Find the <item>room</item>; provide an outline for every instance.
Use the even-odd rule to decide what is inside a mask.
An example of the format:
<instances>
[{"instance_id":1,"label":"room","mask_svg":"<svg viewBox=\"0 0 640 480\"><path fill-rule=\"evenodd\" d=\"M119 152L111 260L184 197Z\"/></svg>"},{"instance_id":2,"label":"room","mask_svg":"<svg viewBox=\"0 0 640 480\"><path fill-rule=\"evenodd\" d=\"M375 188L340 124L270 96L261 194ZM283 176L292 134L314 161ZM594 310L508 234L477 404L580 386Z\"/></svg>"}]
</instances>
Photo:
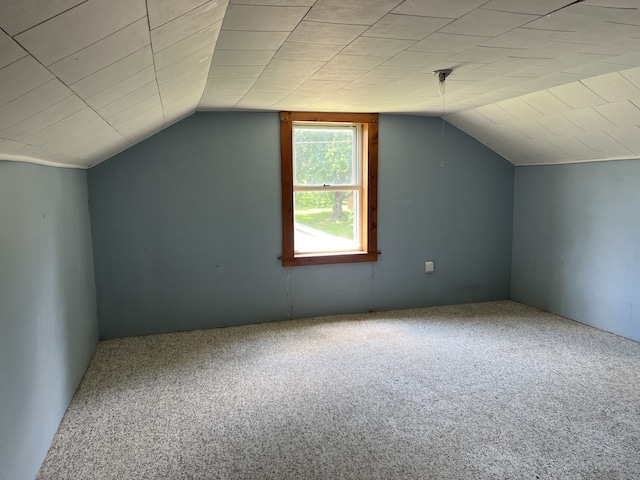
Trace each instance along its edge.
<instances>
[{"instance_id":1,"label":"room","mask_svg":"<svg viewBox=\"0 0 640 480\"><path fill-rule=\"evenodd\" d=\"M62 418L100 340L323 316L510 300L640 342L640 15L636 0L547 0L539 2L491 0L378 0L367 2L328 0L55 0L1 1L0 10L0 478L35 478ZM378 261L370 263L283 267L279 112L371 112L379 114ZM435 272L425 275L424 261L434 261ZM450 70L443 82L433 72Z\"/></svg>"}]
</instances>

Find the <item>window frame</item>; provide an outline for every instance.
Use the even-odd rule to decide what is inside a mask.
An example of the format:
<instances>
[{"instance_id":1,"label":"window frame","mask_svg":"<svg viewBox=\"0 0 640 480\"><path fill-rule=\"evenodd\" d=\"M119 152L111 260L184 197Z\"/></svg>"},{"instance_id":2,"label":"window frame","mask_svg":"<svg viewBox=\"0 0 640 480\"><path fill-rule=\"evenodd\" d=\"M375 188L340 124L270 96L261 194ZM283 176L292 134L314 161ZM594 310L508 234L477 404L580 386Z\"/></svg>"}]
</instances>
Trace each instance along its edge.
<instances>
[{"instance_id":1,"label":"window frame","mask_svg":"<svg viewBox=\"0 0 640 480\"><path fill-rule=\"evenodd\" d=\"M281 258L285 267L293 266L336 264L366 262L375 262L380 253L377 249L377 208L378 186L378 114L358 113L298 112L280 112L281 171L282 193L282 230L283 252ZM295 122L308 123L339 123L360 125L362 131L361 162L363 171L361 175L362 187L362 214L360 232L363 237L363 251L316 253L295 253L294 248L294 205L293 126Z\"/></svg>"}]
</instances>

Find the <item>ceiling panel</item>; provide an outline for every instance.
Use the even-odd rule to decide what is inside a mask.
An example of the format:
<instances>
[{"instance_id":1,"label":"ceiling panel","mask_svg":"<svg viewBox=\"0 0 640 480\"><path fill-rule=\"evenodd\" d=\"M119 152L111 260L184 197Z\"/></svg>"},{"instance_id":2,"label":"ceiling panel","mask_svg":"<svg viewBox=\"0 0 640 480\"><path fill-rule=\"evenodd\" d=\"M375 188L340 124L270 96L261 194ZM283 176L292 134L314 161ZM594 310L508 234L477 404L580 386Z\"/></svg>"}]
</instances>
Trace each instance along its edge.
<instances>
[{"instance_id":1,"label":"ceiling panel","mask_svg":"<svg viewBox=\"0 0 640 480\"><path fill-rule=\"evenodd\" d=\"M70 95L62 100L16 124L4 131L0 132L0 136L9 139L20 141L26 140L29 136L33 135L50 126L55 124L87 106L78 96Z\"/></svg>"},{"instance_id":2,"label":"ceiling panel","mask_svg":"<svg viewBox=\"0 0 640 480\"><path fill-rule=\"evenodd\" d=\"M542 115L540 112L524 101L520 98L513 98L508 100L502 101L495 104L514 118L518 120L526 120L538 117Z\"/></svg>"},{"instance_id":3,"label":"ceiling panel","mask_svg":"<svg viewBox=\"0 0 640 480\"><path fill-rule=\"evenodd\" d=\"M180 76L191 69L204 66L204 69L208 72L210 62L213 51L212 46L205 46L205 47L191 54L184 57L179 61L174 63L163 69L156 70L156 76L158 84L161 85Z\"/></svg>"},{"instance_id":4,"label":"ceiling panel","mask_svg":"<svg viewBox=\"0 0 640 480\"><path fill-rule=\"evenodd\" d=\"M30 161L31 157L25 154L21 154L21 151L27 146L24 143L1 138L0 139L0 148L3 152L3 156L8 158L9 160L18 159L24 157L26 161Z\"/></svg>"},{"instance_id":5,"label":"ceiling panel","mask_svg":"<svg viewBox=\"0 0 640 480\"><path fill-rule=\"evenodd\" d=\"M593 91L580 82L573 82L567 84L551 88L549 92L574 109L578 109L590 107L606 103L606 100L599 96Z\"/></svg>"},{"instance_id":6,"label":"ceiling panel","mask_svg":"<svg viewBox=\"0 0 640 480\"><path fill-rule=\"evenodd\" d=\"M518 56L523 50L518 49L495 47L477 46L466 49L447 58L448 61L454 62L471 63L469 62L485 63L489 64L506 58L512 56Z\"/></svg>"},{"instance_id":7,"label":"ceiling panel","mask_svg":"<svg viewBox=\"0 0 640 480\"><path fill-rule=\"evenodd\" d=\"M518 165L616 159L638 154L640 114L640 17L637 0L537 0L373 0L367 3L354 0L27 0L0 3L0 154L46 162L60 162L81 167L90 166L198 110L260 109L271 110L287 109L390 112L445 116L447 120ZM440 95L434 69L453 69Z\"/></svg>"},{"instance_id":8,"label":"ceiling panel","mask_svg":"<svg viewBox=\"0 0 640 480\"><path fill-rule=\"evenodd\" d=\"M11 101L1 106L0 107L0 132L46 110L49 107L72 95L71 91L57 79L52 79L46 83Z\"/></svg>"},{"instance_id":9,"label":"ceiling panel","mask_svg":"<svg viewBox=\"0 0 640 480\"><path fill-rule=\"evenodd\" d=\"M555 114L551 115L545 115L536 117L534 120L539 123L555 136L561 135L559 136L579 135L585 133L585 131L573 123L561 114Z\"/></svg>"},{"instance_id":10,"label":"ceiling panel","mask_svg":"<svg viewBox=\"0 0 640 480\"><path fill-rule=\"evenodd\" d=\"M411 40L390 39L366 37L359 37L343 49L341 53L345 55L354 55L389 56L389 57L401 52L413 44Z\"/></svg>"},{"instance_id":11,"label":"ceiling panel","mask_svg":"<svg viewBox=\"0 0 640 480\"><path fill-rule=\"evenodd\" d=\"M143 18L91 45L47 67L64 82L70 85L110 65L150 44L150 40L147 21Z\"/></svg>"},{"instance_id":12,"label":"ceiling panel","mask_svg":"<svg viewBox=\"0 0 640 480\"><path fill-rule=\"evenodd\" d=\"M86 106L68 115L45 128L40 130L26 138L25 142L33 145L40 146L50 145L58 139L68 139L69 135L73 141L78 136L69 133L92 122L99 125L105 124L92 109ZM60 151L60 144L56 144L55 149Z\"/></svg>"},{"instance_id":13,"label":"ceiling panel","mask_svg":"<svg viewBox=\"0 0 640 480\"><path fill-rule=\"evenodd\" d=\"M207 80L208 64L201 64L193 68L186 71L180 75L159 85L160 92L163 102L171 103L193 91L200 95L203 90Z\"/></svg>"},{"instance_id":14,"label":"ceiling panel","mask_svg":"<svg viewBox=\"0 0 640 480\"><path fill-rule=\"evenodd\" d=\"M623 75L618 72L611 73L583 80L584 84L595 93L609 102L616 102L624 100L628 98L633 98L640 97L640 89Z\"/></svg>"},{"instance_id":15,"label":"ceiling panel","mask_svg":"<svg viewBox=\"0 0 640 480\"><path fill-rule=\"evenodd\" d=\"M269 82L273 81L276 85L280 82L283 86L288 82L292 80L305 79L309 77L325 64L323 62L313 61L291 60L274 59L264 70L256 83L265 82ZM365 57L354 57L357 58L367 58Z\"/></svg>"},{"instance_id":16,"label":"ceiling panel","mask_svg":"<svg viewBox=\"0 0 640 480\"><path fill-rule=\"evenodd\" d=\"M447 0L423 1L425 0L405 0L398 7L391 11L398 14L424 16L440 17L453 19L461 17L486 3L486 0L458 0L454 2Z\"/></svg>"},{"instance_id":17,"label":"ceiling panel","mask_svg":"<svg viewBox=\"0 0 640 480\"><path fill-rule=\"evenodd\" d=\"M595 110L618 127L635 126L640 125L640 109L635 104L627 100L618 102L605 104L594 107ZM640 97L638 100L640 104Z\"/></svg>"},{"instance_id":18,"label":"ceiling panel","mask_svg":"<svg viewBox=\"0 0 640 480\"><path fill-rule=\"evenodd\" d=\"M125 123L118 125L118 133L131 142L137 142L149 136L159 129L163 128L165 124L163 117L163 109L159 106L157 106L137 116L130 119Z\"/></svg>"},{"instance_id":19,"label":"ceiling panel","mask_svg":"<svg viewBox=\"0 0 640 480\"><path fill-rule=\"evenodd\" d=\"M404 51L395 55L384 63L387 65L391 65L401 67L414 67L423 68L431 70L431 69L446 68L446 65L442 65L442 61L446 59L448 55L440 53L421 52L411 51ZM433 68L434 64L437 67Z\"/></svg>"},{"instance_id":20,"label":"ceiling panel","mask_svg":"<svg viewBox=\"0 0 640 480\"><path fill-rule=\"evenodd\" d=\"M571 69L583 65L589 65L596 64L609 57L606 55L583 53L576 50L566 54L556 57L558 58L544 60L540 62L543 65L557 66L560 69Z\"/></svg>"},{"instance_id":21,"label":"ceiling panel","mask_svg":"<svg viewBox=\"0 0 640 480\"><path fill-rule=\"evenodd\" d=\"M25 94L39 86L54 78L54 76L31 56L26 56L8 65L0 70L0 85L4 85L0 92L0 106Z\"/></svg>"},{"instance_id":22,"label":"ceiling panel","mask_svg":"<svg viewBox=\"0 0 640 480\"><path fill-rule=\"evenodd\" d=\"M298 60L328 61L341 51L342 47L338 45L316 44L308 44L289 42L285 42L279 49L275 58L281 59Z\"/></svg>"},{"instance_id":23,"label":"ceiling panel","mask_svg":"<svg viewBox=\"0 0 640 480\"><path fill-rule=\"evenodd\" d=\"M250 92L246 95L236 104L239 108L250 109L267 109L272 105L288 95L284 92L270 92Z\"/></svg>"},{"instance_id":24,"label":"ceiling panel","mask_svg":"<svg viewBox=\"0 0 640 480\"><path fill-rule=\"evenodd\" d=\"M597 132L603 130L608 130L616 126L614 124L596 110L589 108L585 109L572 110L561 114L566 118L586 132Z\"/></svg>"},{"instance_id":25,"label":"ceiling panel","mask_svg":"<svg viewBox=\"0 0 640 480\"><path fill-rule=\"evenodd\" d=\"M0 2L0 27L8 33L14 36L81 3L86 0L21 0L19 1L6 1Z\"/></svg>"},{"instance_id":26,"label":"ceiling panel","mask_svg":"<svg viewBox=\"0 0 640 480\"><path fill-rule=\"evenodd\" d=\"M588 45L585 51L592 51L595 53L603 53L607 54L616 53L625 53L619 49L624 45L620 43L617 49L612 49L607 46L608 42L613 38L627 38L637 34L637 26L618 23L611 21L594 24L590 27L568 35L563 37L563 41Z\"/></svg>"},{"instance_id":27,"label":"ceiling panel","mask_svg":"<svg viewBox=\"0 0 640 480\"><path fill-rule=\"evenodd\" d=\"M204 29L222 20L225 10L225 5L215 1L210 1L197 8L157 28L151 29L151 37L154 53L158 53L167 48L186 39Z\"/></svg>"},{"instance_id":28,"label":"ceiling panel","mask_svg":"<svg viewBox=\"0 0 640 480\"><path fill-rule=\"evenodd\" d=\"M367 26L359 25L340 24L305 21L299 23L289 36L288 40L292 42L303 43L317 43L344 46L350 43L367 30ZM286 35L284 35L283 42Z\"/></svg>"},{"instance_id":29,"label":"ceiling panel","mask_svg":"<svg viewBox=\"0 0 640 480\"><path fill-rule=\"evenodd\" d=\"M81 158L86 156L87 152L92 151L94 148L100 150L106 147L111 148L121 142L126 142L123 136L116 131L109 125L104 125L99 128L82 136L74 141L67 144L61 149L63 153L76 156Z\"/></svg>"},{"instance_id":30,"label":"ceiling panel","mask_svg":"<svg viewBox=\"0 0 640 480\"><path fill-rule=\"evenodd\" d=\"M179 2L175 2L174 0L147 0L147 5L149 24L151 29L154 29L164 24L193 10L207 2L207 0L183 0Z\"/></svg>"},{"instance_id":31,"label":"ceiling panel","mask_svg":"<svg viewBox=\"0 0 640 480\"><path fill-rule=\"evenodd\" d=\"M493 123L497 125L504 124L509 124L516 120L516 118L498 105L496 104L492 104L490 105L486 105L478 108L476 111Z\"/></svg>"},{"instance_id":32,"label":"ceiling panel","mask_svg":"<svg viewBox=\"0 0 640 480\"><path fill-rule=\"evenodd\" d=\"M594 160L598 158L598 153L585 144L581 142L576 138L572 136L561 135L547 138L547 140L557 146L566 153L566 161L577 160Z\"/></svg>"},{"instance_id":33,"label":"ceiling panel","mask_svg":"<svg viewBox=\"0 0 640 480\"><path fill-rule=\"evenodd\" d=\"M27 55L27 52L18 45L13 39L8 36L0 29L0 69Z\"/></svg>"},{"instance_id":34,"label":"ceiling panel","mask_svg":"<svg viewBox=\"0 0 640 480\"><path fill-rule=\"evenodd\" d=\"M341 70L349 70L368 71L376 67L389 59L389 56L376 56L354 55L339 54L326 63L326 68Z\"/></svg>"},{"instance_id":35,"label":"ceiling panel","mask_svg":"<svg viewBox=\"0 0 640 480\"><path fill-rule=\"evenodd\" d=\"M483 46L509 48L532 49L542 43L546 44L549 41L565 39L569 34L568 32L558 31L552 31L529 28L525 26L513 29L494 37L492 37L479 44ZM556 51L549 51L550 55L555 55ZM534 56L531 51L526 53L530 56Z\"/></svg>"},{"instance_id":36,"label":"ceiling panel","mask_svg":"<svg viewBox=\"0 0 640 480\"><path fill-rule=\"evenodd\" d=\"M143 101L151 97L159 95L158 85L156 81L152 81L148 83L119 99L97 110L100 115L107 120L111 122L111 118L129 109Z\"/></svg>"},{"instance_id":37,"label":"ceiling panel","mask_svg":"<svg viewBox=\"0 0 640 480\"><path fill-rule=\"evenodd\" d=\"M255 32L237 31L232 31L226 30L220 32L217 44L217 48L221 50L277 50L284 42L287 38L289 32L263 32L259 31Z\"/></svg>"},{"instance_id":38,"label":"ceiling panel","mask_svg":"<svg viewBox=\"0 0 640 480\"><path fill-rule=\"evenodd\" d=\"M454 54L462 51L474 46L481 44L492 37L488 37L473 35L466 35L450 34L437 32L430 35L424 39L412 45L409 50L439 53L445 53Z\"/></svg>"},{"instance_id":39,"label":"ceiling panel","mask_svg":"<svg viewBox=\"0 0 640 480\"><path fill-rule=\"evenodd\" d=\"M235 4L256 5L264 5L287 6L302 6L311 7L317 0L233 0L229 3Z\"/></svg>"},{"instance_id":40,"label":"ceiling panel","mask_svg":"<svg viewBox=\"0 0 640 480\"><path fill-rule=\"evenodd\" d=\"M117 129L119 125L125 124L138 116L145 114L150 110L159 110L160 113L156 116L160 119L163 118L161 102L159 92L133 105L121 112L112 116L108 120L110 125Z\"/></svg>"},{"instance_id":41,"label":"ceiling panel","mask_svg":"<svg viewBox=\"0 0 640 480\"><path fill-rule=\"evenodd\" d=\"M316 96L321 98L334 92L345 86L349 82L331 81L306 80L295 92L296 96L309 98Z\"/></svg>"},{"instance_id":42,"label":"ceiling panel","mask_svg":"<svg viewBox=\"0 0 640 480\"><path fill-rule=\"evenodd\" d=\"M264 70L264 66L230 65L221 65L213 64L209 74L209 80L214 81L219 78L222 79L256 79L261 75Z\"/></svg>"},{"instance_id":43,"label":"ceiling panel","mask_svg":"<svg viewBox=\"0 0 640 480\"><path fill-rule=\"evenodd\" d=\"M494 10L506 12L522 13L529 14L545 15L560 9L572 3L575 0L537 0L533 2L529 0L492 0L482 5L482 9Z\"/></svg>"},{"instance_id":44,"label":"ceiling panel","mask_svg":"<svg viewBox=\"0 0 640 480\"><path fill-rule=\"evenodd\" d=\"M45 65L50 65L110 35L142 18L147 14L144 0L111 0L107 2L100 0L89 0L20 34L16 38L20 44ZM57 40L52 43L51 38Z\"/></svg>"},{"instance_id":45,"label":"ceiling panel","mask_svg":"<svg viewBox=\"0 0 640 480\"><path fill-rule=\"evenodd\" d=\"M584 64L566 69L562 74L575 76L575 80L579 80L614 72L620 70L620 65L616 65L608 62L614 57L608 57L607 59L593 63Z\"/></svg>"},{"instance_id":46,"label":"ceiling panel","mask_svg":"<svg viewBox=\"0 0 640 480\"><path fill-rule=\"evenodd\" d=\"M205 90L204 94L205 98L202 100L206 100L207 91L214 91L216 97L225 96L242 96L248 92L255 83L255 79L215 79L215 82L208 78L207 85L210 90Z\"/></svg>"},{"instance_id":47,"label":"ceiling panel","mask_svg":"<svg viewBox=\"0 0 640 480\"><path fill-rule=\"evenodd\" d=\"M107 89L148 67L153 66L154 62L151 47L148 45L139 50L84 78L76 82L71 84L71 88L82 97L89 97Z\"/></svg>"},{"instance_id":48,"label":"ceiling panel","mask_svg":"<svg viewBox=\"0 0 640 480\"><path fill-rule=\"evenodd\" d=\"M632 151L636 156L640 156L640 127L634 126L627 127L608 129L606 133L628 149Z\"/></svg>"},{"instance_id":49,"label":"ceiling panel","mask_svg":"<svg viewBox=\"0 0 640 480\"><path fill-rule=\"evenodd\" d=\"M351 70L347 69L335 68L330 65L325 65L311 76L309 80L330 81L335 81L348 83L362 76L367 71L363 71L360 69Z\"/></svg>"},{"instance_id":50,"label":"ceiling panel","mask_svg":"<svg viewBox=\"0 0 640 480\"><path fill-rule=\"evenodd\" d=\"M524 120L517 122L511 124L525 135L532 140L538 140L543 139L555 134L550 131L539 122L538 123L533 117L532 119Z\"/></svg>"},{"instance_id":51,"label":"ceiling panel","mask_svg":"<svg viewBox=\"0 0 640 480\"><path fill-rule=\"evenodd\" d=\"M163 109L165 120L157 127L169 126L196 112L196 108L201 97L191 92L184 97L179 97L176 101L168 103L166 102L163 103ZM138 127L145 127L147 131L141 131L137 133L126 132L121 129L121 133L130 139L134 139L146 133L145 137L156 132L154 127L154 131L149 131L150 124L144 124Z\"/></svg>"},{"instance_id":52,"label":"ceiling panel","mask_svg":"<svg viewBox=\"0 0 640 480\"><path fill-rule=\"evenodd\" d=\"M617 71L631 68L636 67L640 64L640 50L635 50L634 52L635 47L630 48L631 53L624 54L616 56L614 56L602 61L610 63L614 65Z\"/></svg>"},{"instance_id":53,"label":"ceiling panel","mask_svg":"<svg viewBox=\"0 0 640 480\"><path fill-rule=\"evenodd\" d=\"M225 30L260 31L289 32L295 28L305 15L309 9L305 7L294 7L272 6L229 5L226 13L223 27Z\"/></svg>"},{"instance_id":54,"label":"ceiling panel","mask_svg":"<svg viewBox=\"0 0 640 480\"><path fill-rule=\"evenodd\" d=\"M60 153L55 153L45 149L30 145L26 145L20 150L20 154L30 157L34 161L40 162L43 157L47 157L50 159L41 163L57 166L74 165L78 165L83 161L78 158L73 156Z\"/></svg>"},{"instance_id":55,"label":"ceiling panel","mask_svg":"<svg viewBox=\"0 0 640 480\"><path fill-rule=\"evenodd\" d=\"M398 39L420 40L441 28L449 23L449 19L391 14L387 14L374 25L364 32L363 36Z\"/></svg>"},{"instance_id":56,"label":"ceiling panel","mask_svg":"<svg viewBox=\"0 0 640 480\"><path fill-rule=\"evenodd\" d=\"M212 46L211 51L213 54L213 48L218 37L222 21L212 24L157 53L154 56L154 61L157 69L160 70L180 61L184 56L189 55L207 46Z\"/></svg>"},{"instance_id":57,"label":"ceiling panel","mask_svg":"<svg viewBox=\"0 0 640 480\"><path fill-rule=\"evenodd\" d=\"M622 76L628 80L632 83L637 87L640 88L640 67L636 67L638 68L634 68L620 72Z\"/></svg>"},{"instance_id":58,"label":"ceiling panel","mask_svg":"<svg viewBox=\"0 0 640 480\"><path fill-rule=\"evenodd\" d=\"M630 158L633 154L633 152L612 137L607 133L603 131L593 131L595 132L584 133L576 135L576 138L583 143L588 146L597 153L597 157L600 158L604 155L611 158Z\"/></svg>"},{"instance_id":59,"label":"ceiling panel","mask_svg":"<svg viewBox=\"0 0 640 480\"><path fill-rule=\"evenodd\" d=\"M537 16L477 9L454 21L449 24L440 31L454 34L467 35L494 36L499 35L526 24L538 18Z\"/></svg>"},{"instance_id":60,"label":"ceiling panel","mask_svg":"<svg viewBox=\"0 0 640 480\"><path fill-rule=\"evenodd\" d=\"M215 63L216 67L221 66L267 66L278 50L228 51L217 49L214 56Z\"/></svg>"},{"instance_id":61,"label":"ceiling panel","mask_svg":"<svg viewBox=\"0 0 640 480\"><path fill-rule=\"evenodd\" d=\"M68 151L64 152L63 150L68 150L70 146L75 142L81 140L101 128L107 126L107 123L93 112L88 110L73 115L75 122L62 130L61 128L60 134L51 136L51 139L46 142L43 146L58 152L69 153ZM77 118L86 113L86 117Z\"/></svg>"},{"instance_id":62,"label":"ceiling panel","mask_svg":"<svg viewBox=\"0 0 640 480\"><path fill-rule=\"evenodd\" d=\"M545 115L550 115L567 111L572 108L557 97L553 95L547 90L536 92L522 96L521 99L531 106Z\"/></svg>"},{"instance_id":63,"label":"ceiling panel","mask_svg":"<svg viewBox=\"0 0 640 480\"><path fill-rule=\"evenodd\" d=\"M338 0L318 0L311 9L305 19L310 21L342 24L365 25L372 25L382 18L395 7L403 2L399 0L371 0L367 2L346 1Z\"/></svg>"},{"instance_id":64,"label":"ceiling panel","mask_svg":"<svg viewBox=\"0 0 640 480\"><path fill-rule=\"evenodd\" d=\"M85 98L85 100L93 109L99 109L125 96L151 82L156 80L155 71L154 66L149 66L117 83L91 96Z\"/></svg>"},{"instance_id":65,"label":"ceiling panel","mask_svg":"<svg viewBox=\"0 0 640 480\"><path fill-rule=\"evenodd\" d=\"M576 4L570 8L564 9L547 16L542 16L528 24L528 27L543 30L551 30L569 32L575 32L589 27L602 21L593 7L584 8Z\"/></svg>"}]
</instances>

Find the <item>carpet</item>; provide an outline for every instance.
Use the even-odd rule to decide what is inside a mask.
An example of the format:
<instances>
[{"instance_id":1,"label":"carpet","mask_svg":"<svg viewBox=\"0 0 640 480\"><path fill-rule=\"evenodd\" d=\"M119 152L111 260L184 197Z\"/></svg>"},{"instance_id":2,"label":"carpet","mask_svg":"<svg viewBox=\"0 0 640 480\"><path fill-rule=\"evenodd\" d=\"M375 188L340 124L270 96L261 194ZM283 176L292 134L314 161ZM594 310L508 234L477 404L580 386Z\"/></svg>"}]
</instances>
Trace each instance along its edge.
<instances>
[{"instance_id":1,"label":"carpet","mask_svg":"<svg viewBox=\"0 0 640 480\"><path fill-rule=\"evenodd\" d=\"M104 341L100 342L85 375L63 419L37 479L591 479L640 479L640 344L512 301L482 303L318 318Z\"/></svg>"}]
</instances>

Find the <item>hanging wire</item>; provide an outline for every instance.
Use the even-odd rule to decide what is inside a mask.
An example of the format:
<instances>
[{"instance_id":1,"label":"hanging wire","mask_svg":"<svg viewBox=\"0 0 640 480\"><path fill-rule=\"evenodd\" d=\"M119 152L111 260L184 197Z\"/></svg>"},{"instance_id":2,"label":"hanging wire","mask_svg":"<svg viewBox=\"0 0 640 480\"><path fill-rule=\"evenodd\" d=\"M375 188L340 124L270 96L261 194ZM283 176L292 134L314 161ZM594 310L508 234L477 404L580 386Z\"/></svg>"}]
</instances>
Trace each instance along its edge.
<instances>
[{"instance_id":1,"label":"hanging wire","mask_svg":"<svg viewBox=\"0 0 640 480\"><path fill-rule=\"evenodd\" d=\"M445 102L446 94L445 81L446 77L442 74L440 74L439 79L439 91L442 97L442 106L441 119L442 127L441 150L441 158L440 167L443 168L444 166L444 156L445 134L445 122L444 118L445 110Z\"/></svg>"},{"instance_id":2,"label":"hanging wire","mask_svg":"<svg viewBox=\"0 0 640 480\"><path fill-rule=\"evenodd\" d=\"M445 122L444 118L445 110L445 104L446 94L445 83L446 79L452 72L452 70L437 70L433 72L434 75L438 75L438 86L439 92L442 98L442 110L441 114L442 128L441 159L440 166L444 168L444 152L445 130Z\"/></svg>"}]
</instances>

